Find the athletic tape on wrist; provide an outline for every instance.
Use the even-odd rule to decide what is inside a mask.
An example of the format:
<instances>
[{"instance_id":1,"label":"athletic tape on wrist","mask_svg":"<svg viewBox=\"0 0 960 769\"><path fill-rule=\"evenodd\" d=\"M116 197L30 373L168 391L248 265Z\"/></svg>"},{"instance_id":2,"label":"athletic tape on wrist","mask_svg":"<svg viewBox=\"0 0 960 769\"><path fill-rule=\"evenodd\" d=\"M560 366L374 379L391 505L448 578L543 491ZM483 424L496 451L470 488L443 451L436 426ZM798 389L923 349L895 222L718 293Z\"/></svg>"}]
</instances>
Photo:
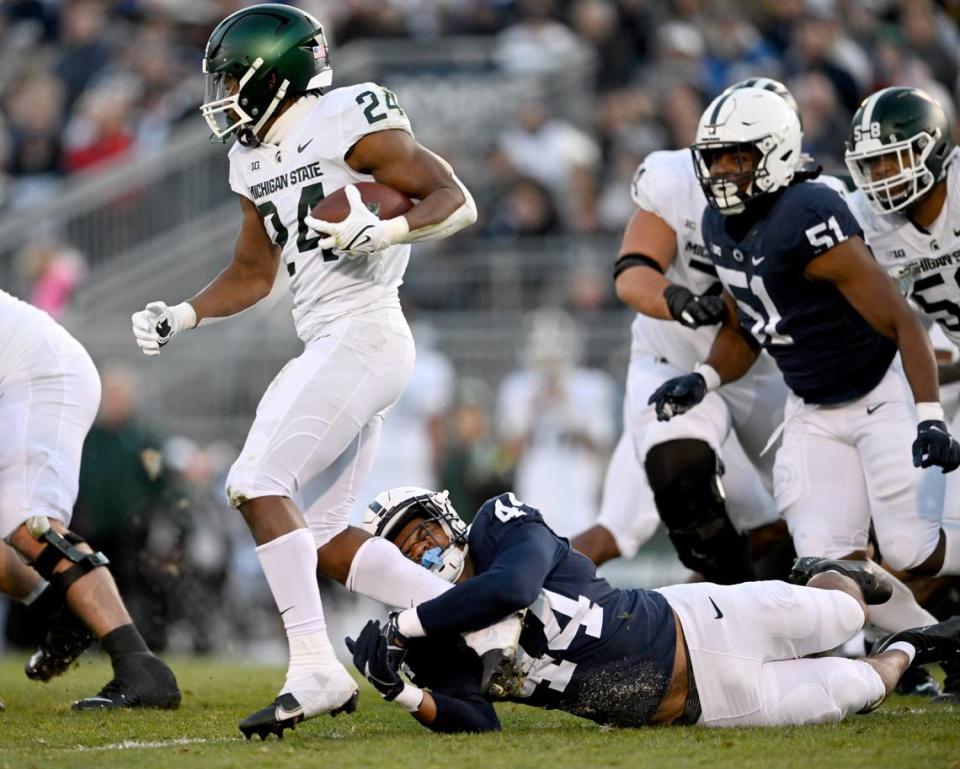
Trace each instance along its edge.
<instances>
[{"instance_id":1,"label":"athletic tape on wrist","mask_svg":"<svg viewBox=\"0 0 960 769\"><path fill-rule=\"evenodd\" d=\"M708 392L718 389L722 383L720 376L716 370L711 366L707 364L701 363L695 367L694 372L701 375L705 382Z\"/></svg>"},{"instance_id":2,"label":"athletic tape on wrist","mask_svg":"<svg viewBox=\"0 0 960 769\"><path fill-rule=\"evenodd\" d=\"M944 411L942 405L938 402L924 402L916 404L918 422L928 421L945 421Z\"/></svg>"},{"instance_id":3,"label":"athletic tape on wrist","mask_svg":"<svg viewBox=\"0 0 960 769\"><path fill-rule=\"evenodd\" d=\"M393 701L408 711L413 712L418 711L423 701L424 691L417 687L407 683L402 690Z\"/></svg>"}]
</instances>

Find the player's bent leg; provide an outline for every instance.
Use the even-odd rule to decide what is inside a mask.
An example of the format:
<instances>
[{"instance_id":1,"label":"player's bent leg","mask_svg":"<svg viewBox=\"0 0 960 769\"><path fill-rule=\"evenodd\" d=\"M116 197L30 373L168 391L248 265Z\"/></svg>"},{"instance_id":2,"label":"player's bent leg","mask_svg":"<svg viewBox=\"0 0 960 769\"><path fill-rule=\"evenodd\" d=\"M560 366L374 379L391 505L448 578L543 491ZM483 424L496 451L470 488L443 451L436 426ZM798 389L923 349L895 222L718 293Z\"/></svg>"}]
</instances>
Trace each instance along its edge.
<instances>
[{"instance_id":1,"label":"player's bent leg","mask_svg":"<svg viewBox=\"0 0 960 769\"><path fill-rule=\"evenodd\" d=\"M787 726L838 722L856 713L871 710L881 703L889 691L883 679L874 667L863 660L826 657L825 658L771 661L761 667L761 710L755 717L755 721L736 725Z\"/></svg>"},{"instance_id":2,"label":"player's bent leg","mask_svg":"<svg viewBox=\"0 0 960 769\"><path fill-rule=\"evenodd\" d=\"M34 516L10 534L8 541L32 566L45 579L63 595L71 611L82 619L99 640L102 648L110 655L114 676L96 696L79 700L72 706L78 710L140 707L177 708L181 697L175 676L168 666L150 652L126 611L107 566L109 562L102 554L93 552L87 543L60 523L41 516Z\"/></svg>"},{"instance_id":3,"label":"player's bent leg","mask_svg":"<svg viewBox=\"0 0 960 769\"><path fill-rule=\"evenodd\" d=\"M655 502L642 463L637 460L634 438L626 429L622 434L610 459L603 485L600 510L596 524L573 539L571 543L573 547L591 559L598 566L607 561L620 557L632 558L643 544L652 537L660 523Z\"/></svg>"},{"instance_id":4,"label":"player's bent leg","mask_svg":"<svg viewBox=\"0 0 960 769\"><path fill-rule=\"evenodd\" d=\"M680 439L654 445L647 452L645 466L658 510L681 560L687 567L702 573L707 580L725 584L748 581L755 578L750 559L748 538L734 528L727 515L720 477L720 467L716 452L703 440Z\"/></svg>"}]
</instances>

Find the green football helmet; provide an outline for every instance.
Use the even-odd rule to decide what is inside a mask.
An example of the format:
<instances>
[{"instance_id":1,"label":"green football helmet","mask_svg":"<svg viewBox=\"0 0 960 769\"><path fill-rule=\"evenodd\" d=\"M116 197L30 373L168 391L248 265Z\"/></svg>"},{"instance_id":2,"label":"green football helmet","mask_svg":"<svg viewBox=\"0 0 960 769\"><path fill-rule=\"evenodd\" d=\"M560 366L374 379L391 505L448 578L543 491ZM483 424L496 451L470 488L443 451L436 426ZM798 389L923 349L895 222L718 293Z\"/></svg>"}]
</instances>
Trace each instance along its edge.
<instances>
[{"instance_id":1,"label":"green football helmet","mask_svg":"<svg viewBox=\"0 0 960 769\"><path fill-rule=\"evenodd\" d=\"M953 148L949 121L943 107L928 94L919 89L907 87L890 87L872 94L863 101L854 116L846 143L845 159L854 182L879 214L889 214L904 209L927 193L946 173L946 160Z\"/></svg>"},{"instance_id":2,"label":"green football helmet","mask_svg":"<svg viewBox=\"0 0 960 769\"><path fill-rule=\"evenodd\" d=\"M215 138L225 141L232 132L245 146L256 146L259 142L258 133L286 97L329 86L332 81L332 70L322 25L312 16L297 8L278 4L261 4L246 8L230 15L217 26L207 42L203 62L203 71L206 77L206 92L201 111Z\"/></svg>"}]
</instances>

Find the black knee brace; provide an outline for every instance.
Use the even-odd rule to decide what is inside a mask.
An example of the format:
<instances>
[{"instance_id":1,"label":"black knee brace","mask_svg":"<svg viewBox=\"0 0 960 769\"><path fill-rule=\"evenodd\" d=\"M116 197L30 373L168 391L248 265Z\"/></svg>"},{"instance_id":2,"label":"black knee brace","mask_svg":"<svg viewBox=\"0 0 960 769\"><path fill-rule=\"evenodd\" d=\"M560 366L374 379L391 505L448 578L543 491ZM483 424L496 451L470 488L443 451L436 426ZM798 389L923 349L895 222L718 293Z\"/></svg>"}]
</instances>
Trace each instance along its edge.
<instances>
[{"instance_id":1,"label":"black knee brace","mask_svg":"<svg viewBox=\"0 0 960 769\"><path fill-rule=\"evenodd\" d=\"M722 465L711 447L704 440L680 439L656 445L646 454L645 467L660 517L664 524L683 564L700 573L709 581L725 584L732 584L756 579L751 562L748 539L735 530L727 515L721 481Z\"/></svg>"},{"instance_id":2,"label":"black knee brace","mask_svg":"<svg viewBox=\"0 0 960 769\"><path fill-rule=\"evenodd\" d=\"M51 527L48 519L44 516L34 516L26 522L27 529L36 540L48 543L37 557L30 565L64 595L72 584L95 568L106 567L110 562L102 552L86 553L78 549L77 545L86 544L84 539L75 533L67 531L62 535ZM55 573L55 567L64 559L72 562L73 566L59 573Z\"/></svg>"}]
</instances>

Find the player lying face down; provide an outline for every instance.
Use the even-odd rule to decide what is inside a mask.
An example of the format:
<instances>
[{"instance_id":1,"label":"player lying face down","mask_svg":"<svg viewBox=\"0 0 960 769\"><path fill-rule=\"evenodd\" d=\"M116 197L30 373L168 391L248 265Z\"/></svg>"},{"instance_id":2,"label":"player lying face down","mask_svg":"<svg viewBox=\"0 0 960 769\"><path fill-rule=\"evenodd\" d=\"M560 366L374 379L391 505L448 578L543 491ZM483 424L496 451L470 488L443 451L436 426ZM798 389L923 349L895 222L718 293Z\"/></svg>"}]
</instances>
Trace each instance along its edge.
<instances>
[{"instance_id":1,"label":"player lying face down","mask_svg":"<svg viewBox=\"0 0 960 769\"><path fill-rule=\"evenodd\" d=\"M886 578L866 565L802 558L794 568L795 585L774 581L727 586L704 583L679 585L655 591L615 589L597 576L592 563L549 529L539 512L507 492L484 503L469 529L450 504L445 493L406 486L381 493L366 511L364 527L395 542L405 555L456 585L439 597L393 615L385 626L373 620L348 644L356 666L385 699L397 702L431 730L443 732L488 731L500 728L491 701L498 699L562 710L601 723L625 726L680 724L714 726L781 725L836 721L879 704L914 659L924 662L960 655L960 619L893 637L876 656L861 660L833 658L801 659L837 646L858 632L868 617L867 604L888 600L891 588ZM463 642L460 634L490 628L493 635L502 632L500 647L515 663L492 672ZM523 618L510 639L510 618L519 612ZM400 673L402 663L413 680L410 684Z\"/></svg>"}]
</instances>

